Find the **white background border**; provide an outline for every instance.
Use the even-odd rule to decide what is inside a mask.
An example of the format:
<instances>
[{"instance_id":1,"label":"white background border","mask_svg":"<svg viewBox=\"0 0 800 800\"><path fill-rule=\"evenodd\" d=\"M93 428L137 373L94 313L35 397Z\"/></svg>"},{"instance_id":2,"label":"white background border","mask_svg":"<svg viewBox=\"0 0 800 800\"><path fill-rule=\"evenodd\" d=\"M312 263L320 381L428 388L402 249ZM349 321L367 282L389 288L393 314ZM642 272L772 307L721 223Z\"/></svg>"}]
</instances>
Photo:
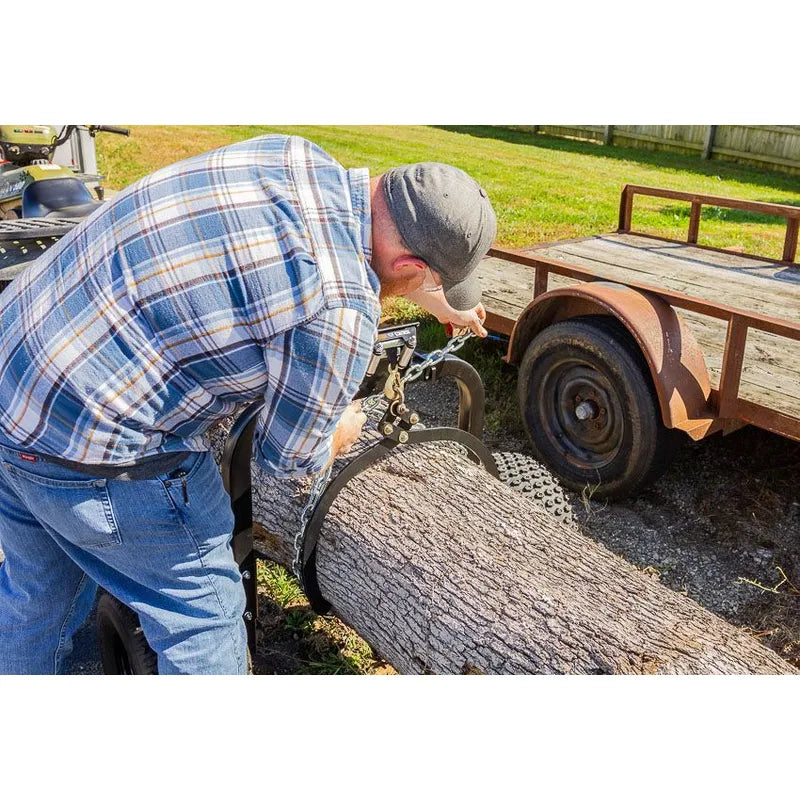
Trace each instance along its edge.
<instances>
[{"instance_id":1,"label":"white background border","mask_svg":"<svg viewBox=\"0 0 800 800\"><path fill-rule=\"evenodd\" d=\"M4 67L0 113L4 122L59 119L110 124L337 124L798 123L797 5L763 0L733 5L682 0L648 5L640 2L562 3L546 8L523 2L428 2L250 3L232 0L217 4L120 1L37 5L41 20L15 23L4 14ZM117 679L0 677L0 794L5 798L232 798L245 795L425 797L598 796L632 797L769 796L796 786L798 678L383 678Z\"/></svg>"}]
</instances>

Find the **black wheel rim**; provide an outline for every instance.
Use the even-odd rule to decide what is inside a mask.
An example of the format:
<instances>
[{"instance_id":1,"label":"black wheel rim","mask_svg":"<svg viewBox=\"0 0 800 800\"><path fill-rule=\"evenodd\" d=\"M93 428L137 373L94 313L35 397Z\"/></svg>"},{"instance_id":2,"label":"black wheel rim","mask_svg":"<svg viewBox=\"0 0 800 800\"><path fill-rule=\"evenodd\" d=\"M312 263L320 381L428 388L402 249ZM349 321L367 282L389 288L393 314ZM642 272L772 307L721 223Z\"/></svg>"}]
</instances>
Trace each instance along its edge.
<instances>
[{"instance_id":1,"label":"black wheel rim","mask_svg":"<svg viewBox=\"0 0 800 800\"><path fill-rule=\"evenodd\" d=\"M554 448L572 465L582 470L599 470L612 462L620 451L624 434L625 421L621 400L611 378L588 362L577 359L565 359L552 363L539 386L536 399L543 431Z\"/></svg>"}]
</instances>

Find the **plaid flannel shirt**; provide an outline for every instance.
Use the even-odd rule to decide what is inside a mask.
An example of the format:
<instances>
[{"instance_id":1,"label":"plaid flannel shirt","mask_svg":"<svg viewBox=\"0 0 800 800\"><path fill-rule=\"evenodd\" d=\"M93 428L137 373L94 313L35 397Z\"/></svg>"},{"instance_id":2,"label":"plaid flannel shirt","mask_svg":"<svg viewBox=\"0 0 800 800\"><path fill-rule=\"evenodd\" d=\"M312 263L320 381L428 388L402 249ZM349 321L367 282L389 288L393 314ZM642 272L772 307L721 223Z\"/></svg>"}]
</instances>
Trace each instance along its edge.
<instances>
[{"instance_id":1,"label":"plaid flannel shirt","mask_svg":"<svg viewBox=\"0 0 800 800\"><path fill-rule=\"evenodd\" d=\"M159 453L207 449L202 433L241 404L263 397L264 401L253 452L267 472L283 477L309 475L321 470L329 458L333 430L365 374L379 319L378 280L371 268L369 178L367 169L346 170L318 147L299 137L265 136L222 148L160 170L128 187L47 251L0 296L0 426L9 438L30 450L88 464L123 464Z\"/></svg>"}]
</instances>

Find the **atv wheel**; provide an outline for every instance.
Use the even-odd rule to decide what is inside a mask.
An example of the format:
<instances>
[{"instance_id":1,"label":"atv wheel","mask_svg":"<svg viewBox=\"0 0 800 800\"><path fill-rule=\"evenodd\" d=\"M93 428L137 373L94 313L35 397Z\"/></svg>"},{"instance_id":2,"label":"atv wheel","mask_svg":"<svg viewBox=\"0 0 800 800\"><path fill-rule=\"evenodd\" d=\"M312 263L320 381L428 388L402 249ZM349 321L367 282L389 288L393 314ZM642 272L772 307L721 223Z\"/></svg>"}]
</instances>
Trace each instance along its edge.
<instances>
[{"instance_id":1,"label":"atv wheel","mask_svg":"<svg viewBox=\"0 0 800 800\"><path fill-rule=\"evenodd\" d=\"M156 655L147 642L136 613L113 596L102 590L98 601L97 625L103 670L105 674L119 674L152 675L158 674Z\"/></svg>"},{"instance_id":2,"label":"atv wheel","mask_svg":"<svg viewBox=\"0 0 800 800\"><path fill-rule=\"evenodd\" d=\"M669 464L679 441L679 434L663 425L658 401L644 357L627 329L615 318L607 316L586 316L566 320L549 326L530 343L520 366L518 390L523 421L536 456L556 473L565 485L577 491L588 488L595 497L621 497L631 493L657 477Z\"/></svg>"},{"instance_id":3,"label":"atv wheel","mask_svg":"<svg viewBox=\"0 0 800 800\"><path fill-rule=\"evenodd\" d=\"M550 471L530 456L514 452L496 452L492 454L498 470L500 480L510 487L513 491L521 493L558 520L570 523L574 521L572 504L564 490Z\"/></svg>"}]
</instances>

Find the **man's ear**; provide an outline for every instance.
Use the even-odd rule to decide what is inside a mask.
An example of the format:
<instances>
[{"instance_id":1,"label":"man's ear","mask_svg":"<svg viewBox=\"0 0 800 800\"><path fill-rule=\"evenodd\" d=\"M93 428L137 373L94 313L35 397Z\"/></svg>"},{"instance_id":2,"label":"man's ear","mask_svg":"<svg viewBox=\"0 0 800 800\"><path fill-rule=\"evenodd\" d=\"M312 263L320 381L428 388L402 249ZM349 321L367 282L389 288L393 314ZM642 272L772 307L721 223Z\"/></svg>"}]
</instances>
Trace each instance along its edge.
<instances>
[{"instance_id":1,"label":"man's ear","mask_svg":"<svg viewBox=\"0 0 800 800\"><path fill-rule=\"evenodd\" d=\"M410 267L418 272L422 272L427 268L427 263L421 259L410 254L406 254L397 257L392 264L392 270L396 275L405 269L403 268ZM405 275L410 276L406 270Z\"/></svg>"}]
</instances>

